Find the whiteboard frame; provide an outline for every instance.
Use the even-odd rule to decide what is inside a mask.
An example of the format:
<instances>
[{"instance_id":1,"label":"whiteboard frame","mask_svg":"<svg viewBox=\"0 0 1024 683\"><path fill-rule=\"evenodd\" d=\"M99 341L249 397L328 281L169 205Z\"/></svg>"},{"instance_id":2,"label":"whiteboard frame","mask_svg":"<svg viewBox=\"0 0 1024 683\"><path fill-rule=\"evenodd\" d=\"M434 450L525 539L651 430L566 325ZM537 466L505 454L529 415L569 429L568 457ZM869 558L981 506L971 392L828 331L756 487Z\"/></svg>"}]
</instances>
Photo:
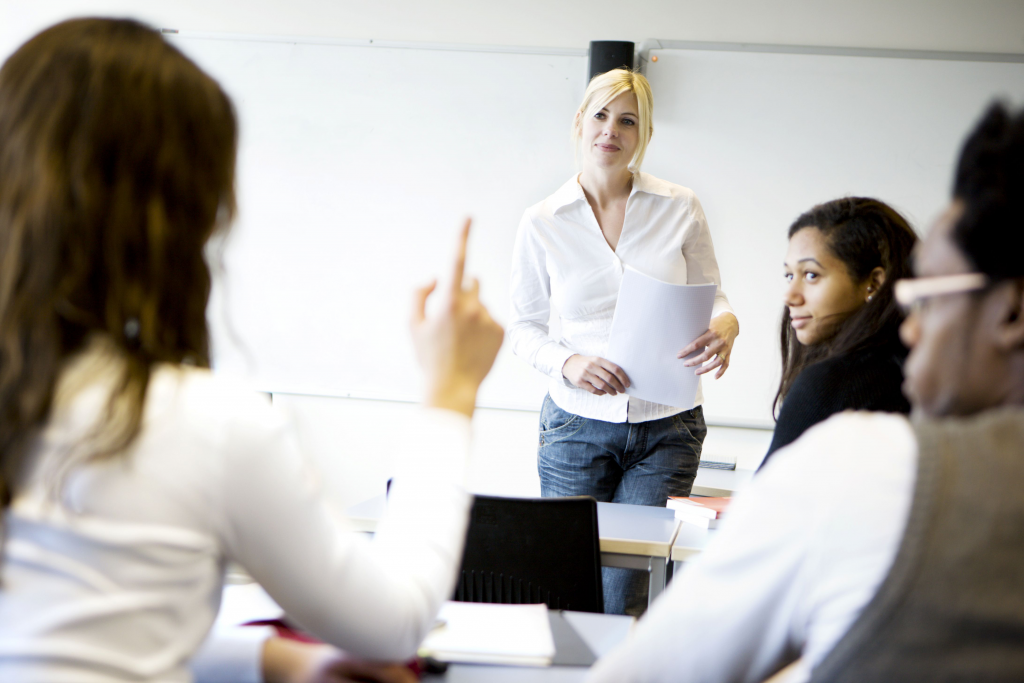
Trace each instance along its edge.
<instances>
[{"instance_id":1,"label":"whiteboard frame","mask_svg":"<svg viewBox=\"0 0 1024 683\"><path fill-rule=\"evenodd\" d=\"M323 37L297 36L278 34L252 34L168 28L161 28L159 33L193 39L230 40L252 42L268 42L294 44L331 45L374 48L412 49L439 51L473 52L567 56L588 56L588 49L570 48L516 46L395 41L368 39L350 39Z\"/></svg>"},{"instance_id":2,"label":"whiteboard frame","mask_svg":"<svg viewBox=\"0 0 1024 683\"><path fill-rule=\"evenodd\" d=\"M820 55L954 61L1012 63L1024 63L1024 53L996 53L916 50L900 49L840 47L720 42L655 39L645 39L637 50L639 69L643 74L649 62L651 50L693 50L768 53Z\"/></svg>"}]
</instances>

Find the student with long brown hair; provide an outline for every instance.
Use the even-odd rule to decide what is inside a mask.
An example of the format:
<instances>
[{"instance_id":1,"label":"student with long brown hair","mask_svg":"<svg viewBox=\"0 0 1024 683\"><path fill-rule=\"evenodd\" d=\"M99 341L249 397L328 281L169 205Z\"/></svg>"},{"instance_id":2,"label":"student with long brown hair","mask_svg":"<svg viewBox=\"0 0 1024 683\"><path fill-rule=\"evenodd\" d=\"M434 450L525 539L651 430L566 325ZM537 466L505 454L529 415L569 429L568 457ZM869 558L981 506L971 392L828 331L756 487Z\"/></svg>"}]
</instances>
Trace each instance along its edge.
<instances>
[{"instance_id":1,"label":"student with long brown hair","mask_svg":"<svg viewBox=\"0 0 1024 683\"><path fill-rule=\"evenodd\" d=\"M372 544L352 536L325 503L286 423L254 394L212 375L206 312L211 276L202 251L211 234L227 229L235 206L233 189L237 127L231 103L218 84L151 29L129 20L82 19L55 25L29 40L0 68L0 498L4 519L0 595L0 680L187 680L186 664L206 636L216 613L227 561L240 562L299 624L317 636L360 657L395 661L411 656L455 583L470 499L462 487L475 394L501 343L502 331L479 302L476 287L462 288L466 225L447 303L436 318L423 316L431 286L418 291L412 325L418 356L427 376L426 410L415 427L416 447L395 477L387 514ZM345 675L342 660L320 660L305 675ZM265 659L263 675L272 681L284 673Z\"/></svg>"},{"instance_id":2,"label":"student with long brown hair","mask_svg":"<svg viewBox=\"0 0 1024 683\"><path fill-rule=\"evenodd\" d=\"M911 274L911 253L918 239L906 220L889 205L873 198L847 197L820 204L801 215L789 228L789 245L784 265L787 286L781 324L782 379L776 396L777 424L766 459L778 449L797 439L805 430L838 412L848 409L908 413L911 407L902 392L902 364L908 352L897 336L903 316L893 297L893 283Z\"/></svg>"}]
</instances>

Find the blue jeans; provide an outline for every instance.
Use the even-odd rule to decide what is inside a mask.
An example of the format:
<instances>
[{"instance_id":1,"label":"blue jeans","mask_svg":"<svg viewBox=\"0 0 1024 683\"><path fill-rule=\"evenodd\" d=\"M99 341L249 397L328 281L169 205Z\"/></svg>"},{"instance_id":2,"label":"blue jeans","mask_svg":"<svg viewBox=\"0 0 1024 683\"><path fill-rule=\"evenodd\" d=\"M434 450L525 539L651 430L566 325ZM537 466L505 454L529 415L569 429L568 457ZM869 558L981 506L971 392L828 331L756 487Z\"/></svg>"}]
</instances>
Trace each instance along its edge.
<instances>
[{"instance_id":1,"label":"blue jeans","mask_svg":"<svg viewBox=\"0 0 1024 683\"><path fill-rule=\"evenodd\" d=\"M689 496L696 475L706 428L701 407L665 418L639 423L612 423L583 417L564 411L547 395L541 411L538 458L541 492L543 497L589 495L600 501L665 507L667 496ZM635 570L606 567L602 569L606 612L639 616L647 608L648 576Z\"/></svg>"}]
</instances>

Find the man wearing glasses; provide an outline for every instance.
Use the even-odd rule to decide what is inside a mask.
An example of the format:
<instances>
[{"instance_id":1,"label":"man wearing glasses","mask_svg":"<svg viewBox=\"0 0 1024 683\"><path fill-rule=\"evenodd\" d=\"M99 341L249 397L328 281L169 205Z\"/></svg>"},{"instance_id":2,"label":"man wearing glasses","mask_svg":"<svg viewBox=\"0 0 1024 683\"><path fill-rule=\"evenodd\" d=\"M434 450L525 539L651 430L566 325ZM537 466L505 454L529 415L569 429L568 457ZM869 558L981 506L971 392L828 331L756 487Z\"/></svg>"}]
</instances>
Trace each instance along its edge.
<instances>
[{"instance_id":1,"label":"man wearing glasses","mask_svg":"<svg viewBox=\"0 0 1024 683\"><path fill-rule=\"evenodd\" d=\"M959 158L952 201L922 243L915 261L916 278L896 283L896 299L909 311L900 336L911 350L905 368L904 390L914 407L913 417L876 413L844 413L819 424L773 457L751 487L735 500L715 539L703 555L690 562L638 625L633 639L594 666L590 681L762 681L793 661L784 681L1024 681L1024 111L1013 114L995 104L970 135Z\"/></svg>"}]
</instances>

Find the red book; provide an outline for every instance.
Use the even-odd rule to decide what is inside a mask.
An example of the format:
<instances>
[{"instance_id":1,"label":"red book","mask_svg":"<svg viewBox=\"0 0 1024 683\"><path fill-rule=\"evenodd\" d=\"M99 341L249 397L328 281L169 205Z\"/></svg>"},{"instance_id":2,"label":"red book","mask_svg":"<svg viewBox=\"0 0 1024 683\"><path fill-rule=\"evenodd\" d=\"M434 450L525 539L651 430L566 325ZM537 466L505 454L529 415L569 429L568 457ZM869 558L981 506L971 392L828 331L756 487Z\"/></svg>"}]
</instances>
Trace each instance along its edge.
<instances>
[{"instance_id":1,"label":"red book","mask_svg":"<svg viewBox=\"0 0 1024 683\"><path fill-rule=\"evenodd\" d=\"M670 496L667 502L667 507L674 510L683 515L712 520L720 518L728 506L731 498L727 497L678 497Z\"/></svg>"},{"instance_id":2,"label":"red book","mask_svg":"<svg viewBox=\"0 0 1024 683\"><path fill-rule=\"evenodd\" d=\"M710 519L718 519L728 506L731 498L727 497L683 497L669 496L667 504L668 509L683 510L689 513L706 517Z\"/></svg>"}]
</instances>

